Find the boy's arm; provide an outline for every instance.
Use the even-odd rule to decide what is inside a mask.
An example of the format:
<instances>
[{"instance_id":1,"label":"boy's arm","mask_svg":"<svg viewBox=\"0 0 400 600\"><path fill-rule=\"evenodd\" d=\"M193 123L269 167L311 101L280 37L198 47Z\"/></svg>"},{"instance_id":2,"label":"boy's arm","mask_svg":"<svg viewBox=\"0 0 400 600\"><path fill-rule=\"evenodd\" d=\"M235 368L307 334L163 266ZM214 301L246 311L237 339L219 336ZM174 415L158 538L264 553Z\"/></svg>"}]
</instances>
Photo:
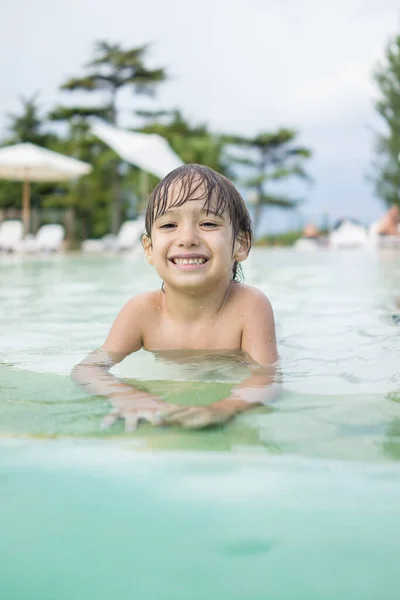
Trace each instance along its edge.
<instances>
[{"instance_id":1,"label":"boy's arm","mask_svg":"<svg viewBox=\"0 0 400 600\"><path fill-rule=\"evenodd\" d=\"M144 322L148 308L148 300L147 295L141 295L133 298L121 309L114 322L103 346L89 354L84 360L74 367L71 374L72 378L91 394L109 397L113 409L103 422L103 427L108 427L120 418L124 418L126 422L126 429L131 430L135 428L139 419L145 419L155 423L159 421L159 413L170 408L161 398L147 393L121 381L108 371L115 365L120 362L128 355L142 348L142 332L140 324Z\"/></svg>"},{"instance_id":2,"label":"boy's arm","mask_svg":"<svg viewBox=\"0 0 400 600\"><path fill-rule=\"evenodd\" d=\"M276 381L278 357L274 316L272 307L267 297L261 292L256 290L249 305L242 336L242 350L250 356L256 364L251 367L251 375L232 389L230 399L238 401L237 406L246 410L254 405L265 404L276 397L279 387Z\"/></svg>"},{"instance_id":3,"label":"boy's arm","mask_svg":"<svg viewBox=\"0 0 400 600\"><path fill-rule=\"evenodd\" d=\"M264 404L276 398L279 392L279 385L275 382L278 357L274 317L271 305L267 297L261 291L254 290L246 305L245 323L243 328L241 349L249 355L254 362L250 367L251 371L250 376L240 383L234 386L229 397L207 406L189 407L172 411L163 417L163 422L180 425L191 428L199 428L225 422L239 412L243 412L255 406Z\"/></svg>"}]
</instances>

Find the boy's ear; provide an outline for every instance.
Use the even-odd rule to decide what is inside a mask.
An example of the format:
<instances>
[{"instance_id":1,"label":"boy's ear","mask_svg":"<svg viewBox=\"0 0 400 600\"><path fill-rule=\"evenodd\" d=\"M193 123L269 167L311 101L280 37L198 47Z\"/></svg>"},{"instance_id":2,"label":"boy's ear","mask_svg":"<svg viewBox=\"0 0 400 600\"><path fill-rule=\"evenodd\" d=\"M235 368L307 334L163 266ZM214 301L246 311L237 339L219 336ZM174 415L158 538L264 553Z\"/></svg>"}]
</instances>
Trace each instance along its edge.
<instances>
[{"instance_id":1,"label":"boy's ear","mask_svg":"<svg viewBox=\"0 0 400 600\"><path fill-rule=\"evenodd\" d=\"M233 257L235 261L240 262L244 261L248 256L250 248L247 242L247 240L244 236L240 236L236 239L235 243Z\"/></svg>"},{"instance_id":2,"label":"boy's ear","mask_svg":"<svg viewBox=\"0 0 400 600\"><path fill-rule=\"evenodd\" d=\"M144 234L142 237L141 242L142 242L142 246L144 250L147 261L152 265L153 264L152 253L152 247L151 240L148 236Z\"/></svg>"}]
</instances>

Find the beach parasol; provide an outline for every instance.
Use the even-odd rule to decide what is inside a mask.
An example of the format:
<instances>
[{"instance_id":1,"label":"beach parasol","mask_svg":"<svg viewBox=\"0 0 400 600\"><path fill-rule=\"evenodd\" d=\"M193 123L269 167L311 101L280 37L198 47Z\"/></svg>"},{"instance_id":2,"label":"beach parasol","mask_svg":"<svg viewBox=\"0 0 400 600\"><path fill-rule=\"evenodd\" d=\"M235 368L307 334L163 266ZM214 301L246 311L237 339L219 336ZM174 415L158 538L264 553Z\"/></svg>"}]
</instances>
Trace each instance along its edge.
<instances>
[{"instance_id":1,"label":"beach parasol","mask_svg":"<svg viewBox=\"0 0 400 600\"><path fill-rule=\"evenodd\" d=\"M88 174L92 169L91 165L73 158L51 151L30 143L24 143L0 148L0 179L4 179L23 182L22 207L22 217L25 233L29 231L30 213L30 181L54 182L72 179Z\"/></svg>"},{"instance_id":2,"label":"beach parasol","mask_svg":"<svg viewBox=\"0 0 400 600\"><path fill-rule=\"evenodd\" d=\"M110 147L125 161L138 167L144 171L152 174L161 179L171 171L183 164L182 160L176 155L169 145L166 139L157 134L148 134L129 131L117 128L105 123L96 123L91 128L92 133Z\"/></svg>"}]
</instances>

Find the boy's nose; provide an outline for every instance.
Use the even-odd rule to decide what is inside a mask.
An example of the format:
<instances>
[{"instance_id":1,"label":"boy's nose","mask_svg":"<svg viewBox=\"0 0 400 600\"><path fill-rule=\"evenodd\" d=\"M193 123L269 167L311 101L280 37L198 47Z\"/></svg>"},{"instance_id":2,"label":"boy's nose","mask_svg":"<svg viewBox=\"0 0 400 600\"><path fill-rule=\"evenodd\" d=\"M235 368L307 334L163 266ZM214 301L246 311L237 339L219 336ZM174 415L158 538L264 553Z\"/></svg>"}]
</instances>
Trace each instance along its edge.
<instances>
[{"instance_id":1,"label":"boy's nose","mask_svg":"<svg viewBox=\"0 0 400 600\"><path fill-rule=\"evenodd\" d=\"M199 245L199 240L198 233L195 227L191 225L186 225L181 228L180 234L179 245L186 247Z\"/></svg>"}]
</instances>

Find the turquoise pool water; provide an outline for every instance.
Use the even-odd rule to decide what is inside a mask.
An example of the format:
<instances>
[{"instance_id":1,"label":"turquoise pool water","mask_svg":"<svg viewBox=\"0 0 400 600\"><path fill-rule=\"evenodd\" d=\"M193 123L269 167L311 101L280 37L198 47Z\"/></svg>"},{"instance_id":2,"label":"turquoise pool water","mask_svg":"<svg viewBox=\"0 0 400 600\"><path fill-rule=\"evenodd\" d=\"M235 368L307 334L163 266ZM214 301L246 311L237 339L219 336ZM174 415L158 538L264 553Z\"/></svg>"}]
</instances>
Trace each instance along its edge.
<instances>
[{"instance_id":1,"label":"turquoise pool water","mask_svg":"<svg viewBox=\"0 0 400 600\"><path fill-rule=\"evenodd\" d=\"M247 281L264 289L274 305L285 384L281 399L268 410L258 409L236 419L220 430L193 432L143 426L134 434L125 435L120 425L105 433L98 426L109 405L101 398L88 398L69 381L69 370L87 352L100 345L118 309L132 294L158 284L156 277L140 258L60 257L34 258L0 257L0 598L13 600L133 598L157 599L204 598L397 599L399 595L398 562L400 558L400 327L395 318L395 297L400 295L400 257L398 253L303 253L255 250L246 268ZM234 381L244 375L233 360L203 360L180 364L161 361L143 351L121 363L115 373L178 402L209 402L225 395Z\"/></svg>"}]
</instances>

